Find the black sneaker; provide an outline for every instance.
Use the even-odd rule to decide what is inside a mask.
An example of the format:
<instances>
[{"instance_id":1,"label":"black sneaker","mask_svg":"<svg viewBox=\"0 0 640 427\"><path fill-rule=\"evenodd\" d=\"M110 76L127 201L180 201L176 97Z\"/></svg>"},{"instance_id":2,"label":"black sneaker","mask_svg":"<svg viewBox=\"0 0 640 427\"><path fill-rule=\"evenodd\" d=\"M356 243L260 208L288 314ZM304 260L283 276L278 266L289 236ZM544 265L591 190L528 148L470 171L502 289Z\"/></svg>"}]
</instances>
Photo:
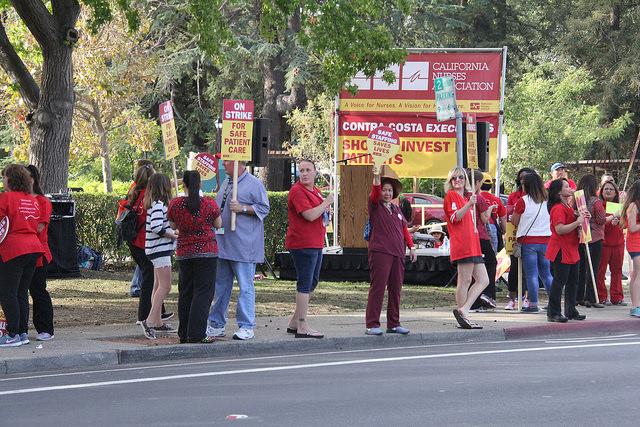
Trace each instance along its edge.
<instances>
[{"instance_id":1,"label":"black sneaker","mask_svg":"<svg viewBox=\"0 0 640 427\"><path fill-rule=\"evenodd\" d=\"M164 321L168 320L174 317L174 313L172 312L169 312L161 314L161 320Z\"/></svg>"}]
</instances>

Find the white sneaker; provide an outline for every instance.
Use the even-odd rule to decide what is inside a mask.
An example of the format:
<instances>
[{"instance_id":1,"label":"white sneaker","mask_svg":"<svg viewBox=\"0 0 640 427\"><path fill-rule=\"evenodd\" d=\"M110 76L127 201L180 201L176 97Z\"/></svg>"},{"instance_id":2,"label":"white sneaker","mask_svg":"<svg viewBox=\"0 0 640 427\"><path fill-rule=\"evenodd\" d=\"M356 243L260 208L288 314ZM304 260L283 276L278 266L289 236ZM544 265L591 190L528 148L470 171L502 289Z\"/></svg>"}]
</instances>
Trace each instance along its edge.
<instances>
[{"instance_id":1,"label":"white sneaker","mask_svg":"<svg viewBox=\"0 0 640 427\"><path fill-rule=\"evenodd\" d=\"M517 309L517 303L514 299L510 299L504 309L507 310L513 310Z\"/></svg>"},{"instance_id":2,"label":"white sneaker","mask_svg":"<svg viewBox=\"0 0 640 427\"><path fill-rule=\"evenodd\" d=\"M529 302L528 298L525 297L522 302L522 308L528 308L530 306L530 302Z\"/></svg>"},{"instance_id":3,"label":"white sneaker","mask_svg":"<svg viewBox=\"0 0 640 427\"><path fill-rule=\"evenodd\" d=\"M253 339L254 337L254 330L245 328L241 328L233 334L233 339L238 340L244 340Z\"/></svg>"},{"instance_id":4,"label":"white sneaker","mask_svg":"<svg viewBox=\"0 0 640 427\"><path fill-rule=\"evenodd\" d=\"M36 339L38 341L45 341L52 340L54 337L54 335L52 335L46 332L42 332L37 334Z\"/></svg>"},{"instance_id":5,"label":"white sneaker","mask_svg":"<svg viewBox=\"0 0 640 427\"><path fill-rule=\"evenodd\" d=\"M208 325L206 331L206 335L210 337L224 337L225 335L225 329L224 327L220 328L216 328L212 326Z\"/></svg>"}]
</instances>

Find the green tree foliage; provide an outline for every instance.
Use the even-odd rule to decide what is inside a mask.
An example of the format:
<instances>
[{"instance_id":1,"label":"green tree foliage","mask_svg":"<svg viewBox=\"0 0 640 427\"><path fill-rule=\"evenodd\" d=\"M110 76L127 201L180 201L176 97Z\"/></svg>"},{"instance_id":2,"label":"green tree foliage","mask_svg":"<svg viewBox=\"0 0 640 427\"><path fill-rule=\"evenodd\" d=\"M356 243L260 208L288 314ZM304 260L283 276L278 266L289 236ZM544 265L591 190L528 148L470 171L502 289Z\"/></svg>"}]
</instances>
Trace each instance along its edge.
<instances>
[{"instance_id":1,"label":"green tree foliage","mask_svg":"<svg viewBox=\"0 0 640 427\"><path fill-rule=\"evenodd\" d=\"M521 79L514 87L507 98L506 125L508 135L509 155L504 166L504 175L513 176L520 167L527 166L535 168L544 176L550 165L557 161L572 161L583 159L593 144L599 141L607 141L620 137L631 122L631 113L624 114L604 126L600 124L602 113L598 105L590 103L590 97L595 85L594 79L583 69L556 63L545 63L524 74Z\"/></svg>"},{"instance_id":2,"label":"green tree foliage","mask_svg":"<svg viewBox=\"0 0 640 427\"><path fill-rule=\"evenodd\" d=\"M334 104L332 99L323 94L309 101L304 109L295 109L288 114L288 122L292 129L292 142L284 144L293 158L300 159L304 158L314 161L319 169L326 171L332 170L333 146L331 142L333 138L331 134Z\"/></svg>"}]
</instances>

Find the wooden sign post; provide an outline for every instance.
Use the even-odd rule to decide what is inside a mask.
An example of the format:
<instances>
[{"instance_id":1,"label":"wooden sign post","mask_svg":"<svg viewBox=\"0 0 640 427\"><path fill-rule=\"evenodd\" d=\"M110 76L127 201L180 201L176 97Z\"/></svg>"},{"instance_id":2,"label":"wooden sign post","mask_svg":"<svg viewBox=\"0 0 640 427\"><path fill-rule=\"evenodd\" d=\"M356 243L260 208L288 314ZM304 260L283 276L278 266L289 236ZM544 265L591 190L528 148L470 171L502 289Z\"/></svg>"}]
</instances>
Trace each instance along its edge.
<instances>
[{"instance_id":1,"label":"wooden sign post","mask_svg":"<svg viewBox=\"0 0 640 427\"><path fill-rule=\"evenodd\" d=\"M238 161L252 161L252 143L254 111L254 100L223 100L223 115L221 149L221 156L222 160L230 160L234 161L232 200L237 202ZM231 231L235 231L236 227L236 213L231 211Z\"/></svg>"},{"instance_id":2,"label":"wooden sign post","mask_svg":"<svg viewBox=\"0 0 640 427\"><path fill-rule=\"evenodd\" d=\"M600 303L598 295L597 286L590 253L589 244L592 240L589 219L586 217L581 225L580 238L580 244L584 244L590 271L591 279L595 297L595 302ZM586 199L583 190L578 190L574 192L574 196L576 203L577 210L582 212L587 211Z\"/></svg>"}]
</instances>

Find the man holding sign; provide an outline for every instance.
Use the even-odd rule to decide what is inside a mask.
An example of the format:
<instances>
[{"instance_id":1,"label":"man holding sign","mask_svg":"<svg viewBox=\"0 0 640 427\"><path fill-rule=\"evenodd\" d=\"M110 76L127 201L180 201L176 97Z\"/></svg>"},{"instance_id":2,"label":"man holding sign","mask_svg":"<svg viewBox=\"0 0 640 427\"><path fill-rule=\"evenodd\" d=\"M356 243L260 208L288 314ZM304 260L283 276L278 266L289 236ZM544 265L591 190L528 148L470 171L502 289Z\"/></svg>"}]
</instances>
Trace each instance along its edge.
<instances>
[{"instance_id":1,"label":"man holding sign","mask_svg":"<svg viewBox=\"0 0 640 427\"><path fill-rule=\"evenodd\" d=\"M244 340L254 338L255 316L255 301L254 278L256 264L264 262L264 218L269 214L270 206L265 187L260 180L247 171L245 162L224 161L223 166L228 176L221 185L216 201L221 210L222 228L217 231L218 253L218 260L215 290L215 298L209 316L208 336L221 337L225 335L225 327L227 314L234 278L238 281L239 291L236 315L239 330L234 334L233 339ZM231 230L231 215L237 215L235 232ZM231 180L235 168L238 174L235 187ZM231 195L234 187L238 188L236 198L232 199Z\"/></svg>"}]
</instances>

